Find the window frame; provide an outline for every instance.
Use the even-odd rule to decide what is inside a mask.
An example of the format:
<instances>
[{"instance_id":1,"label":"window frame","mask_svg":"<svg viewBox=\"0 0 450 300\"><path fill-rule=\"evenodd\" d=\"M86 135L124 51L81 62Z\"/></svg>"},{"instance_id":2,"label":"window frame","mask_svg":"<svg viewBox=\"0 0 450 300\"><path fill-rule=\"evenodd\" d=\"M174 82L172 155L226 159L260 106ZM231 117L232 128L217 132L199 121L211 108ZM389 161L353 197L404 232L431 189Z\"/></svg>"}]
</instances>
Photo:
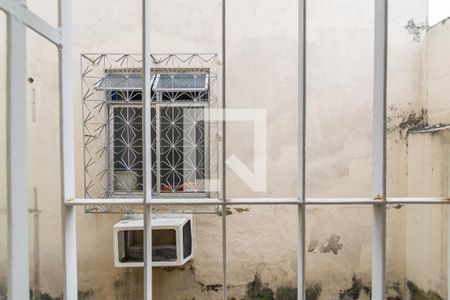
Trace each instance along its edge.
<instances>
[{"instance_id":1,"label":"window frame","mask_svg":"<svg viewBox=\"0 0 450 300\"><path fill-rule=\"evenodd\" d=\"M156 166L157 170L155 176L157 182L155 185L157 189L152 192L155 197L167 198L175 196L189 198L209 198L211 194L208 190L207 182L210 178L211 171L210 168L210 151L211 147L210 134L211 129L210 122L204 121L204 171L204 177L203 181L204 191L190 192L178 191L174 192L170 191L164 192L161 189L161 162L160 117L161 109L168 107L190 108L194 107L203 109L204 120L211 109L209 94L210 80L209 71L203 70L193 70L186 68L181 71L177 70L176 74L206 74L205 83L205 88L201 89L179 89L171 91L161 90L155 91L155 87L161 74L169 74L170 69L154 70L153 76L151 82L151 93L152 93L150 105L151 109L155 111L155 130ZM143 195L143 191L135 190L115 190L114 143L114 115L111 111L115 108L142 108L142 120L144 111L143 99L134 101L118 100L112 100L112 93L121 91L128 92L138 91L142 92L142 89L108 88L104 90L107 108L106 112L105 121L107 124L107 133L106 138L110 143L107 156L106 156L108 168L109 169L107 183L108 198L138 197ZM206 95L206 99L199 101L195 100L191 101L170 102L162 99L162 94L168 92L179 92L186 93L191 92L198 92L201 96ZM202 91L206 94L201 95Z\"/></svg>"}]
</instances>

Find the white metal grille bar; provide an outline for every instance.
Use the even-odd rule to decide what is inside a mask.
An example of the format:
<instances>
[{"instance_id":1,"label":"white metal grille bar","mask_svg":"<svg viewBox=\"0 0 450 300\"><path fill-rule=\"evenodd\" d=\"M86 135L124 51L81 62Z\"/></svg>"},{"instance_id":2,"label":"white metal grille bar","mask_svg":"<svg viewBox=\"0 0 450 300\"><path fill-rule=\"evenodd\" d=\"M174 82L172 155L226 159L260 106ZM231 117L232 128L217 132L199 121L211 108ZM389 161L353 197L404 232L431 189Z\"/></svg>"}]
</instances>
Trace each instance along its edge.
<instances>
[{"instance_id":1,"label":"white metal grille bar","mask_svg":"<svg viewBox=\"0 0 450 300\"><path fill-rule=\"evenodd\" d=\"M373 194L375 199L385 203L386 195L386 77L387 55L387 0L375 0L375 30L374 53L374 84L373 113ZM373 205L372 235L372 300L381 300L385 298L385 270L386 248L386 205Z\"/></svg>"},{"instance_id":2,"label":"white metal grille bar","mask_svg":"<svg viewBox=\"0 0 450 300\"><path fill-rule=\"evenodd\" d=\"M150 5L150 0L143 0L142 3L142 44L144 81L143 88L144 128L144 146L143 150L144 168L144 203L149 204L152 200L152 182L151 139L151 106L150 83L151 79L150 68L150 34L151 30L150 23L151 12ZM152 228L152 209L150 205L146 205L144 208L144 230L145 234L144 239L145 246L144 261L144 299L148 300L152 299Z\"/></svg>"},{"instance_id":3,"label":"white metal grille bar","mask_svg":"<svg viewBox=\"0 0 450 300\"><path fill-rule=\"evenodd\" d=\"M60 158L61 175L62 211L62 221L64 272L64 291L65 299L74 300L78 298L77 279L77 261L76 228L76 208L62 205L69 199L72 199L75 195L75 179L74 126L74 117L73 112L74 108L73 95L72 60L72 23L71 0L60 0L58 5L59 15L59 25L61 29L62 37L62 46L59 47L59 77L60 109L60 149L61 153Z\"/></svg>"},{"instance_id":4,"label":"white metal grille bar","mask_svg":"<svg viewBox=\"0 0 450 300\"><path fill-rule=\"evenodd\" d=\"M303 204L305 203L305 144L306 122L305 113L306 115L306 27L307 23L306 0L299 0L298 3L298 85L298 121L298 143L297 147L298 151L298 199ZM304 300L306 296L305 293L305 226L306 222L305 205L298 205L298 235L297 258L297 299Z\"/></svg>"},{"instance_id":5,"label":"white metal grille bar","mask_svg":"<svg viewBox=\"0 0 450 300\"><path fill-rule=\"evenodd\" d=\"M447 300L450 300L450 201L448 206L447 204L447 223L448 221L447 228ZM450 176L447 176L447 195L450 195ZM450 173L450 165L448 162L448 167L447 172ZM448 201L450 198L447 198Z\"/></svg>"},{"instance_id":6,"label":"white metal grille bar","mask_svg":"<svg viewBox=\"0 0 450 300\"><path fill-rule=\"evenodd\" d=\"M17 17L27 26L38 34L45 38L54 44L58 46L62 45L62 40L61 33L58 29L54 28L38 16L32 12L20 1L0 0L0 9L4 10L8 14L12 16Z\"/></svg>"},{"instance_id":7,"label":"white metal grille bar","mask_svg":"<svg viewBox=\"0 0 450 300\"><path fill-rule=\"evenodd\" d=\"M27 138L26 131L27 127L26 116L26 27L19 19L7 13L7 119L7 179L8 219L8 246L9 268L8 299L29 299L29 269L28 236L28 212L26 166L26 142Z\"/></svg>"},{"instance_id":8,"label":"white metal grille bar","mask_svg":"<svg viewBox=\"0 0 450 300\"><path fill-rule=\"evenodd\" d=\"M304 203L297 198L229 198L226 202L228 206L233 205L319 205L317 206L326 205L398 205L431 204L449 205L450 201L446 198L427 198L423 197L419 198L388 198L386 202L376 199L365 197L367 198L314 198L306 197ZM153 198L151 202L143 204L143 198L119 198L97 199L77 199L65 201L65 205L70 206L99 205L124 205L137 206L150 205L154 206L163 205L182 205L199 206L203 205L212 206L222 205L223 201L216 198Z\"/></svg>"},{"instance_id":9,"label":"white metal grille bar","mask_svg":"<svg viewBox=\"0 0 450 300\"><path fill-rule=\"evenodd\" d=\"M223 288L223 299L227 300L227 243L226 245L227 237L227 224L226 220L227 214L227 207L226 203L227 195L226 177L227 173L226 171L227 167L226 162L226 96L226 0L222 0L222 27L221 25L222 33L222 104L222 111L223 115L222 128L222 186L222 232L222 274L223 280L222 284Z\"/></svg>"}]
</instances>

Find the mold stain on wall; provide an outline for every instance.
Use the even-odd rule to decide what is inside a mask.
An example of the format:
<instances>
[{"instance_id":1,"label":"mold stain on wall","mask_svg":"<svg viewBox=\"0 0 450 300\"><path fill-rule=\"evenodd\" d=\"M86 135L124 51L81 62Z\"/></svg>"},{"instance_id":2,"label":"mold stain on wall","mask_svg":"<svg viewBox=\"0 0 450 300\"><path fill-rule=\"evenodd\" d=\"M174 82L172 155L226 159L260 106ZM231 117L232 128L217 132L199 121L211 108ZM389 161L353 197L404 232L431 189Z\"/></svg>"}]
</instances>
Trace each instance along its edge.
<instances>
[{"instance_id":1,"label":"mold stain on wall","mask_svg":"<svg viewBox=\"0 0 450 300\"><path fill-rule=\"evenodd\" d=\"M398 132L400 139L406 140L408 135L410 131L416 130L427 127L429 125L428 120L428 113L426 109L422 109L418 111L412 110L407 110L403 109L398 106L394 105L390 105L388 109L389 109L389 114L387 117L387 133L392 135Z\"/></svg>"},{"instance_id":2,"label":"mold stain on wall","mask_svg":"<svg viewBox=\"0 0 450 300\"><path fill-rule=\"evenodd\" d=\"M293 287L285 286L281 286L274 290L269 287L268 283L263 283L259 274L256 273L253 281L248 283L245 297L239 300L297 300L297 288ZM315 283L313 284L307 284L306 290L305 292L307 300L318 300L322 292L322 288L320 283ZM230 300L237 300L235 297Z\"/></svg>"},{"instance_id":3,"label":"mold stain on wall","mask_svg":"<svg viewBox=\"0 0 450 300\"><path fill-rule=\"evenodd\" d=\"M420 42L422 38L422 34L428 27L428 25L424 23L418 25L414 19L410 19L404 27L407 32L412 35L414 43L415 42Z\"/></svg>"},{"instance_id":4,"label":"mold stain on wall","mask_svg":"<svg viewBox=\"0 0 450 300\"><path fill-rule=\"evenodd\" d=\"M350 288L341 290L339 293L339 298L340 300L344 300L359 299L360 295L363 293L367 294L365 295L370 295L371 290L370 286L364 284L362 279L359 278L355 275L353 275L352 280L352 284Z\"/></svg>"},{"instance_id":5,"label":"mold stain on wall","mask_svg":"<svg viewBox=\"0 0 450 300\"><path fill-rule=\"evenodd\" d=\"M444 298L440 296L437 292L431 290L425 291L421 289L413 282L409 280L407 282L407 286L410 297L411 300L444 300Z\"/></svg>"},{"instance_id":6,"label":"mold stain on wall","mask_svg":"<svg viewBox=\"0 0 450 300\"><path fill-rule=\"evenodd\" d=\"M62 300L64 297L62 295L56 296L51 296L50 294L43 292L45 293L38 293L37 295L33 293L33 292L30 288L30 299L37 300ZM94 294L94 290L90 289L88 290L78 290L78 299L81 300L95 299Z\"/></svg>"}]
</instances>

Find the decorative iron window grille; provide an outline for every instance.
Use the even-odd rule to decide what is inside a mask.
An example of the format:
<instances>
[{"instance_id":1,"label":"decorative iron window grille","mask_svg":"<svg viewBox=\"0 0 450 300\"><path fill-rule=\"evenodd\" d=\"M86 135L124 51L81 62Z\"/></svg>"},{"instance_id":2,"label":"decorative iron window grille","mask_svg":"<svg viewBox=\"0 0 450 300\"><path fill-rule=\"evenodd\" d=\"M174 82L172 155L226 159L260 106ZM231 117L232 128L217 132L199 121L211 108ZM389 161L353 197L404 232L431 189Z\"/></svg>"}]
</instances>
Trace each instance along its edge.
<instances>
[{"instance_id":1,"label":"decorative iron window grille","mask_svg":"<svg viewBox=\"0 0 450 300\"><path fill-rule=\"evenodd\" d=\"M152 153L152 188L154 197L177 196L210 197L214 189L209 184L209 179L217 178L217 125L204 119L210 110L217 107L217 97L214 89L217 78L215 69L216 55L154 55L151 81ZM85 193L87 198L142 197L143 185L143 124L142 91L143 81L141 69L141 58L137 55L82 55L82 64L85 162ZM112 212L118 207L87 206L87 211ZM129 208L122 207L118 212L129 211Z\"/></svg>"}]
</instances>

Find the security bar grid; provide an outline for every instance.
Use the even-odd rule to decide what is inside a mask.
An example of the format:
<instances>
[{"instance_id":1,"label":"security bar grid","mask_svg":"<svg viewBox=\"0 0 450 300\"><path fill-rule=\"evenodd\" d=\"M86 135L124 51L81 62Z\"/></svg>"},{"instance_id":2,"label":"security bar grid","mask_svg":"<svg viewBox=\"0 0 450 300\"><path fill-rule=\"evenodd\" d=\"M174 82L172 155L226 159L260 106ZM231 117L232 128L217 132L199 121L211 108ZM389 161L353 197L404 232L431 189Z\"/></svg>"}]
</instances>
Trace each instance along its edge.
<instances>
[{"instance_id":1,"label":"security bar grid","mask_svg":"<svg viewBox=\"0 0 450 300\"><path fill-rule=\"evenodd\" d=\"M151 156L145 155L151 147L151 138L144 139L144 198L76 199L74 193L74 142L71 46L71 1L61 0L59 4L59 27L54 28L30 11L23 0L0 0L0 7L7 15L7 44L8 49L7 66L7 118L8 232L8 256L9 266L8 299L26 299L29 295L27 199L26 188L26 166L25 162L26 136L26 120L23 113L26 108L26 28L30 28L58 47L59 53L61 147L62 201L64 268L64 299L77 299L77 275L76 226L75 211L77 205L131 205L144 207L145 255L144 265L145 279L145 299L152 299L151 224L152 207L160 205L221 205L225 211L229 205L298 205L298 299L305 299L305 254L305 206L310 205L355 205L364 204L373 206L372 244L372 299L380 300L385 298L386 206L390 204L448 204L445 198L386 198L386 132L385 128L386 100L387 28L387 0L375 0L374 89L374 145L373 198L306 198L304 186L305 178L305 127L306 21L305 0L299 0L299 37L298 41L299 73L298 83L299 99L298 137L299 194L297 198L253 198L227 199L225 179L222 183L223 188L221 198L164 198L152 199L151 187ZM150 12L149 0L143 0L143 52L144 88L144 132L151 133L150 90ZM225 108L226 58L226 1L222 0L222 107ZM226 214L223 214L222 239L223 253L223 296L227 299L226 278ZM224 180L227 166L223 161L222 174ZM225 133L225 120L221 129ZM223 156L226 143L222 143Z\"/></svg>"},{"instance_id":2,"label":"security bar grid","mask_svg":"<svg viewBox=\"0 0 450 300\"><path fill-rule=\"evenodd\" d=\"M151 54L151 101L150 105L151 113L152 191L155 197L193 198L198 197L217 198L219 141L218 121L210 120L210 111L216 111L218 106L217 86L218 82L218 63L217 54ZM143 149L142 54L81 54L81 91L83 114L84 156L84 198L130 198L143 196L143 165L142 161ZM124 205L94 205L86 205L85 212L116 213L132 213L134 208Z\"/></svg>"}]
</instances>

